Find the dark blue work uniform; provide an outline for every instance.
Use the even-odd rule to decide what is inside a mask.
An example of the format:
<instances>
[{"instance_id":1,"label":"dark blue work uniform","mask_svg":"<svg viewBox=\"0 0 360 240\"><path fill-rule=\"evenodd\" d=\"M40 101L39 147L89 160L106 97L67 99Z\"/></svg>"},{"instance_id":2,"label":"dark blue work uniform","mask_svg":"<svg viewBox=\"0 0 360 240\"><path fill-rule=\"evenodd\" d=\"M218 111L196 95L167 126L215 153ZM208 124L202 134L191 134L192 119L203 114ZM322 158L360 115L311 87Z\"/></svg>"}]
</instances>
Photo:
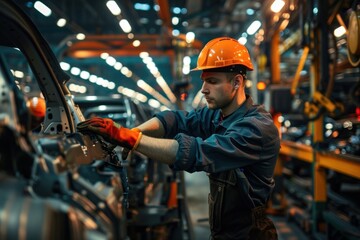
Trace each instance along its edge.
<instances>
[{"instance_id":1,"label":"dark blue work uniform","mask_svg":"<svg viewBox=\"0 0 360 240\"><path fill-rule=\"evenodd\" d=\"M175 170L184 170L188 172L202 171L207 172L210 180L209 209L209 219L212 239L277 239L276 230L271 220L266 217L264 210L267 202L274 187L273 173L280 147L279 133L273 122L271 115L260 105L254 105L251 97L247 96L246 100L235 112L221 120L221 111L204 108L188 112L184 111L165 111L155 115L164 125L166 138L173 138L178 141L179 145L175 163L171 167Z\"/></svg>"}]
</instances>

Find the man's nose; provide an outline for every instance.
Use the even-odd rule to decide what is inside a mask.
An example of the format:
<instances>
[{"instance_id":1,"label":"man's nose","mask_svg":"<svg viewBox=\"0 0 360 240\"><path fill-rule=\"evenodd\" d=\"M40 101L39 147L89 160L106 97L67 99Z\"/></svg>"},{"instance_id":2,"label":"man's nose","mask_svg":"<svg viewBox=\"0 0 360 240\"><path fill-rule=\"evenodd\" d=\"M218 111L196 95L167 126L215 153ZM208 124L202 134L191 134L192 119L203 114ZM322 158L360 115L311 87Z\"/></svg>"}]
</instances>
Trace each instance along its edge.
<instances>
[{"instance_id":1,"label":"man's nose","mask_svg":"<svg viewBox=\"0 0 360 240\"><path fill-rule=\"evenodd\" d=\"M202 84L201 93L204 94L208 94L209 92L208 88L207 88L205 83Z\"/></svg>"}]
</instances>

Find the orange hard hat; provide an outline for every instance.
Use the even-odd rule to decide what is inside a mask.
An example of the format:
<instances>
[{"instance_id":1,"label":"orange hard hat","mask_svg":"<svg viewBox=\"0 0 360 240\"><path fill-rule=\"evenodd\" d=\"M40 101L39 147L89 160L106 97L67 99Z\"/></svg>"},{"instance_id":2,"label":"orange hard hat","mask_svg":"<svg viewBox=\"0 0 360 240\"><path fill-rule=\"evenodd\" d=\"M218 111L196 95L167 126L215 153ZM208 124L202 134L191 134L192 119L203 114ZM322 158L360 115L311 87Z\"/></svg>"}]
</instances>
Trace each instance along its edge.
<instances>
[{"instance_id":1,"label":"orange hard hat","mask_svg":"<svg viewBox=\"0 0 360 240\"><path fill-rule=\"evenodd\" d=\"M199 55L196 68L192 69L192 71L199 70L205 70L217 68L229 67L239 65L245 66L246 70L253 70L253 65L250 59L249 53L246 47L233 38L225 37L220 37L212 40L207 43L201 51Z\"/></svg>"},{"instance_id":2,"label":"orange hard hat","mask_svg":"<svg viewBox=\"0 0 360 240\"><path fill-rule=\"evenodd\" d=\"M46 112L46 103L44 98L37 97L33 97L27 101L27 105L31 114L32 115L36 117L44 117Z\"/></svg>"}]
</instances>

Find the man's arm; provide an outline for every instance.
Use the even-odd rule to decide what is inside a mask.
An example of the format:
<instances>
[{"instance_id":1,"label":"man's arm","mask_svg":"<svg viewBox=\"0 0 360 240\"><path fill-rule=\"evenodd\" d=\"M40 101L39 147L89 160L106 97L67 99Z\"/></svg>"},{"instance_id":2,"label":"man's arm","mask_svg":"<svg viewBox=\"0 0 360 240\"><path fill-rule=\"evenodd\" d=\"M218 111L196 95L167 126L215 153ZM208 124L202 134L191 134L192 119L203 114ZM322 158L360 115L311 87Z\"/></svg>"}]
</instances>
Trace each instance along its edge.
<instances>
[{"instance_id":1,"label":"man's arm","mask_svg":"<svg viewBox=\"0 0 360 240\"><path fill-rule=\"evenodd\" d=\"M166 139L150 137L145 135L143 135L138 146L135 150L149 157L150 158L166 164L173 164L175 161L179 145L177 141L172 139Z\"/></svg>"},{"instance_id":2,"label":"man's arm","mask_svg":"<svg viewBox=\"0 0 360 240\"><path fill-rule=\"evenodd\" d=\"M155 117L141 124L136 128L140 130L143 134L138 146L135 150L151 158L166 164L173 164L175 160L176 155L178 148L178 142L174 140L170 139L162 139L165 133L164 126L158 118Z\"/></svg>"},{"instance_id":3,"label":"man's arm","mask_svg":"<svg viewBox=\"0 0 360 240\"><path fill-rule=\"evenodd\" d=\"M177 141L170 139L163 139L165 131L163 124L156 116L135 128L141 131L128 129L117 124L110 119L96 118L96 117L78 124L77 129L84 132L93 132L102 136L107 141L124 147L123 154L123 159L125 159L130 150L135 149L139 152L153 159L166 164L174 164L179 146Z\"/></svg>"},{"instance_id":4,"label":"man's arm","mask_svg":"<svg viewBox=\"0 0 360 240\"><path fill-rule=\"evenodd\" d=\"M137 127L136 128L140 130L143 134L148 136L160 138L164 136L165 132L165 130L163 125L159 119L155 117L154 117L149 120L141 124Z\"/></svg>"}]
</instances>

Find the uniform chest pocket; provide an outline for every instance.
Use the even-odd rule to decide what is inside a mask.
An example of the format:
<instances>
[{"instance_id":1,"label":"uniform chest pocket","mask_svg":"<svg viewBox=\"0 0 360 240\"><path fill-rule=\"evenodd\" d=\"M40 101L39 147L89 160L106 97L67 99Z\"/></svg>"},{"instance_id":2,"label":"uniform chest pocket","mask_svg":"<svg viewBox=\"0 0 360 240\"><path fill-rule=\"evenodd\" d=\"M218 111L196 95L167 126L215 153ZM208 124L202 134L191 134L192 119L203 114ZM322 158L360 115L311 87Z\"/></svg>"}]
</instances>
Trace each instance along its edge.
<instances>
[{"instance_id":1,"label":"uniform chest pocket","mask_svg":"<svg viewBox=\"0 0 360 240\"><path fill-rule=\"evenodd\" d=\"M214 233L221 230L222 222L223 202L224 198L225 184L217 181L211 181L210 179L210 192L208 196L209 216L209 222L211 231Z\"/></svg>"}]
</instances>

